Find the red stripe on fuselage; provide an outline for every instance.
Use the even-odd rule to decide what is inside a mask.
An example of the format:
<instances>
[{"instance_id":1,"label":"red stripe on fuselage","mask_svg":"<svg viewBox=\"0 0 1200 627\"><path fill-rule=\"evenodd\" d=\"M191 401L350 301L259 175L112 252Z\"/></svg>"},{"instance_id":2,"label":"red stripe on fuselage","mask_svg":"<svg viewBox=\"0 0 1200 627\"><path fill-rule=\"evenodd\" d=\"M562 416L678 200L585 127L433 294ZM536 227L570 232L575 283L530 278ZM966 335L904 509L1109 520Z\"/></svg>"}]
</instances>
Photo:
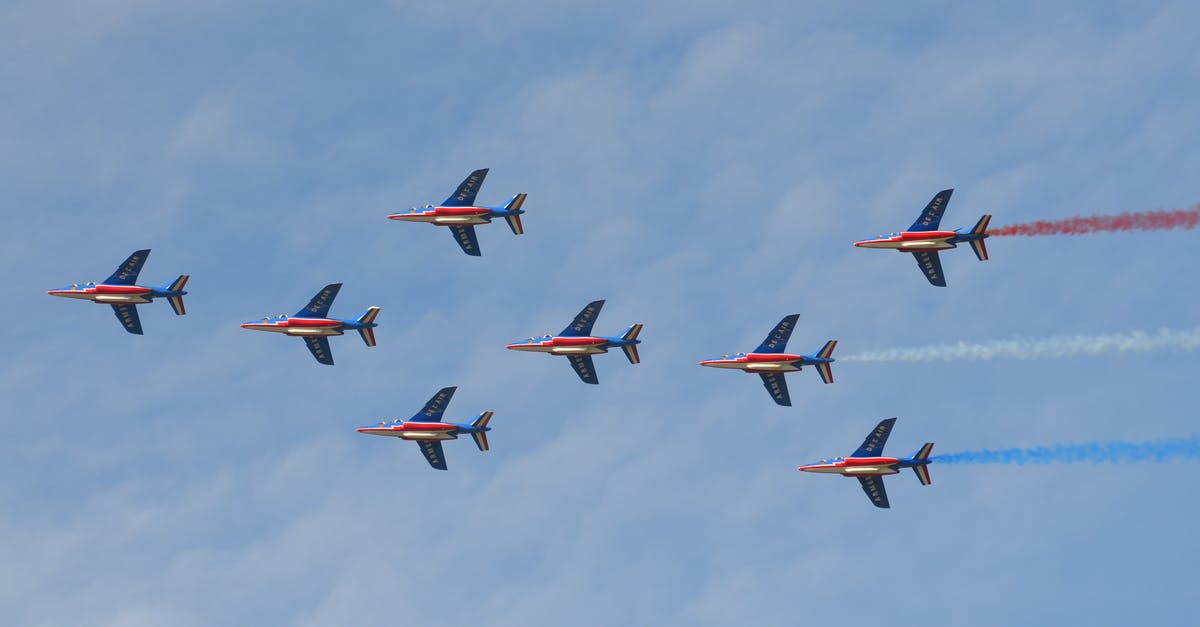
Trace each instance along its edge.
<instances>
[{"instance_id":1,"label":"red stripe on fuselage","mask_svg":"<svg viewBox=\"0 0 1200 627\"><path fill-rule=\"evenodd\" d=\"M760 354L754 353L750 353L743 357L735 359L737 361L743 363L789 362L796 361L803 359L803 355L798 355L775 353Z\"/></svg>"},{"instance_id":2,"label":"red stripe on fuselage","mask_svg":"<svg viewBox=\"0 0 1200 627\"><path fill-rule=\"evenodd\" d=\"M296 318L290 318L287 320L276 323L277 326L284 327L309 328L329 328L340 327L344 324L339 321L328 319Z\"/></svg>"},{"instance_id":3,"label":"red stripe on fuselage","mask_svg":"<svg viewBox=\"0 0 1200 627\"><path fill-rule=\"evenodd\" d=\"M606 343L605 339L593 337L561 337L552 337L549 341L542 342L545 346L577 346L598 345Z\"/></svg>"},{"instance_id":4,"label":"red stripe on fuselage","mask_svg":"<svg viewBox=\"0 0 1200 627\"><path fill-rule=\"evenodd\" d=\"M130 294L134 295L151 293L153 289L137 286L98 285L95 288L90 290L90 293L103 294Z\"/></svg>"},{"instance_id":5,"label":"red stripe on fuselage","mask_svg":"<svg viewBox=\"0 0 1200 627\"><path fill-rule=\"evenodd\" d=\"M426 212L426 215L443 216L486 215L492 213L489 209L477 207L437 207L432 210Z\"/></svg>"},{"instance_id":6,"label":"red stripe on fuselage","mask_svg":"<svg viewBox=\"0 0 1200 627\"><path fill-rule=\"evenodd\" d=\"M899 458L885 457L859 458L850 457L842 461L840 465L848 467L855 466L888 465L899 462Z\"/></svg>"}]
</instances>

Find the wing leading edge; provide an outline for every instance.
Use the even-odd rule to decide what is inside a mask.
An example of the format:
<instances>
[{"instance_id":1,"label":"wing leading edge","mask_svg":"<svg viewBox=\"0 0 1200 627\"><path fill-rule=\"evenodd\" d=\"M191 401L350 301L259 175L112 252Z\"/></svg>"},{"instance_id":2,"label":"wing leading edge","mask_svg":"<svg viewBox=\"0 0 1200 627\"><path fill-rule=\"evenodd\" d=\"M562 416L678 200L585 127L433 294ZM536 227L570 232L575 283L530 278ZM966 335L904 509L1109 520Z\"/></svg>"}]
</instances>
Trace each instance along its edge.
<instances>
[{"instance_id":1,"label":"wing leading edge","mask_svg":"<svg viewBox=\"0 0 1200 627\"><path fill-rule=\"evenodd\" d=\"M455 240L466 254L472 256L482 256L474 226L469 225L463 226L460 225L448 227Z\"/></svg>"},{"instance_id":2,"label":"wing leading edge","mask_svg":"<svg viewBox=\"0 0 1200 627\"><path fill-rule=\"evenodd\" d=\"M582 381L591 384L598 384L598 377L595 370L593 360L591 355L569 355L568 358L572 366Z\"/></svg>"},{"instance_id":3,"label":"wing leading edge","mask_svg":"<svg viewBox=\"0 0 1200 627\"><path fill-rule=\"evenodd\" d=\"M913 253L919 267L930 283L935 286L945 287L947 285L940 261L939 253L935 251L923 251Z\"/></svg>"},{"instance_id":4,"label":"wing leading edge","mask_svg":"<svg viewBox=\"0 0 1200 627\"><path fill-rule=\"evenodd\" d=\"M922 212L920 216L910 227L909 231L933 231L938 229L943 215L953 192L953 188L941 191L933 197L929 203Z\"/></svg>"},{"instance_id":5,"label":"wing leading edge","mask_svg":"<svg viewBox=\"0 0 1200 627\"><path fill-rule=\"evenodd\" d=\"M455 191L442 205L446 207L456 207L473 206L478 192L489 170L486 168L473 171L467 178L463 180Z\"/></svg>"},{"instance_id":6,"label":"wing leading edge","mask_svg":"<svg viewBox=\"0 0 1200 627\"><path fill-rule=\"evenodd\" d=\"M413 416L411 420L422 422L440 422L443 416L445 410L457 389L456 386L449 386L441 389L426 403L422 410Z\"/></svg>"},{"instance_id":7,"label":"wing leading edge","mask_svg":"<svg viewBox=\"0 0 1200 627\"><path fill-rule=\"evenodd\" d=\"M447 467L441 441L435 440L416 440L422 453L433 468L441 470L447 470Z\"/></svg>"},{"instance_id":8,"label":"wing leading edge","mask_svg":"<svg viewBox=\"0 0 1200 627\"><path fill-rule=\"evenodd\" d=\"M134 334L142 335L143 333L141 322L135 305L129 304L113 304L112 308L117 318L128 332Z\"/></svg>"},{"instance_id":9,"label":"wing leading edge","mask_svg":"<svg viewBox=\"0 0 1200 627\"><path fill-rule=\"evenodd\" d=\"M586 336L590 335L595 322L606 300L592 301L579 312L570 325L561 332L559 336L573 337Z\"/></svg>"},{"instance_id":10,"label":"wing leading edge","mask_svg":"<svg viewBox=\"0 0 1200 627\"><path fill-rule=\"evenodd\" d=\"M791 406L790 397L785 378L782 373L759 373L765 387L777 404L784 406Z\"/></svg>"},{"instance_id":11,"label":"wing leading edge","mask_svg":"<svg viewBox=\"0 0 1200 627\"><path fill-rule=\"evenodd\" d=\"M757 353L780 353L785 350L790 337L799 318L799 314L791 314L783 318L768 335L755 351Z\"/></svg>"},{"instance_id":12,"label":"wing leading edge","mask_svg":"<svg viewBox=\"0 0 1200 627\"><path fill-rule=\"evenodd\" d=\"M334 365L328 339L326 336L305 336L303 338L308 348L314 357L319 363L327 365Z\"/></svg>"},{"instance_id":13,"label":"wing leading edge","mask_svg":"<svg viewBox=\"0 0 1200 627\"><path fill-rule=\"evenodd\" d=\"M875 506L881 508L890 508L890 507L882 476L867 476L858 478L864 492Z\"/></svg>"}]
</instances>

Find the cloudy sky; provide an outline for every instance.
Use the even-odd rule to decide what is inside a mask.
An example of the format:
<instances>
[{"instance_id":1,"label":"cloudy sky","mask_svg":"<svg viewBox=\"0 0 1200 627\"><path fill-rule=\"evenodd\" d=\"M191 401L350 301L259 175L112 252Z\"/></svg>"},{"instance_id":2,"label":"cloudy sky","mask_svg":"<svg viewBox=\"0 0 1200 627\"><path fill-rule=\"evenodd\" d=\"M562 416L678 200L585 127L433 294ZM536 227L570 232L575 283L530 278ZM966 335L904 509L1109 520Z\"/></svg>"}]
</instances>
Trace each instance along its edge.
<instances>
[{"instance_id":1,"label":"cloudy sky","mask_svg":"<svg viewBox=\"0 0 1200 627\"><path fill-rule=\"evenodd\" d=\"M840 354L934 342L1197 327L1195 231L992 240L987 264L962 249L943 255L950 288L930 288L908 257L850 247L852 241L907 226L938 189L956 187L944 225L969 226L985 211L995 224L1191 205L1199 201L1200 63L1194 2L797 3L615 2L266 3L14 2L0 8L0 184L6 193L0 255L11 285L0 378L0 615L11 625L779 625L864 618L960 625L1164 623L1194 618L1195 464L932 467L934 485L922 488L910 473L888 479L892 510L873 509L853 480L797 474L796 465L852 451L879 418L899 416L888 452L907 455L928 439L938 452L1100 440L1145 440L1194 434L1195 353L1185 351L1028 361L837 364L829 387L809 371L789 376L794 408L774 406L756 376L699 368L697 360L754 347L785 313L802 314L790 348L810 352L836 337ZM444 199L469 170L492 168L478 200L493 204L527 191L526 236L514 237L502 223L479 229L483 258L465 257L443 229L385 221L386 213ZM146 335L126 335L106 307L49 298L44 290L107 276L133 249L153 248L140 282L157 285L190 273L187 317L176 318L164 302L140 308ZM333 338L334 368L317 365L298 340L240 330L239 321L299 309L323 284L344 281L333 316L381 305L376 349L353 337ZM645 322L640 366L616 354L597 357L600 386L582 385L562 359L502 350L507 341L561 329L588 300L608 299L595 330L606 335ZM442 385L460 386L446 417L459 422L493 409L492 451L480 454L469 441L447 442L448 472L430 470L413 444L355 434L357 425L411 415Z\"/></svg>"}]
</instances>

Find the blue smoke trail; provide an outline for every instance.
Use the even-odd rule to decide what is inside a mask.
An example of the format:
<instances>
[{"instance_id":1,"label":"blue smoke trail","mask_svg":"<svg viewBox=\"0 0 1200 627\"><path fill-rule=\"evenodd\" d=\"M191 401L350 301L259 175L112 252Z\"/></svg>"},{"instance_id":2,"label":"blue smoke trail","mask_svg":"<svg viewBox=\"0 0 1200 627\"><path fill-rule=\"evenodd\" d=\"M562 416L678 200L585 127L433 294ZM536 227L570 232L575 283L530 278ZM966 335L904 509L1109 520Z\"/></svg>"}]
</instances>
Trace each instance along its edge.
<instances>
[{"instance_id":1,"label":"blue smoke trail","mask_svg":"<svg viewBox=\"0 0 1200 627\"><path fill-rule=\"evenodd\" d=\"M1108 463L1163 462L1177 460L1200 460L1200 435L1187 438L1177 438L1139 443L1131 442L1113 442L1074 444L1062 444L1045 447L1001 449L993 450L987 449L932 456L930 461L945 464L1012 464L1016 465L1058 463Z\"/></svg>"}]
</instances>

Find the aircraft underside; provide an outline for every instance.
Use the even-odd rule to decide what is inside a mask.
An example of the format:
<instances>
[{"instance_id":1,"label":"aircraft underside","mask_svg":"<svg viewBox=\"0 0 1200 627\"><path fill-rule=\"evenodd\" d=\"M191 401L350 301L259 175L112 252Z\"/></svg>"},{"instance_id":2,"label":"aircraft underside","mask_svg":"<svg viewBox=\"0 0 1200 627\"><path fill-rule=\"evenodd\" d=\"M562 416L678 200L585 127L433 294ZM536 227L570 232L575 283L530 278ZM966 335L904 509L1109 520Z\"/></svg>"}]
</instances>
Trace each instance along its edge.
<instances>
[{"instance_id":1,"label":"aircraft underside","mask_svg":"<svg viewBox=\"0 0 1200 627\"><path fill-rule=\"evenodd\" d=\"M602 354L607 353L607 348L596 346L570 346L568 347L549 347L549 353L557 355L583 355Z\"/></svg>"},{"instance_id":2,"label":"aircraft underside","mask_svg":"<svg viewBox=\"0 0 1200 627\"><path fill-rule=\"evenodd\" d=\"M432 431L430 432L400 432L395 434L402 439L409 440L452 440L457 439L457 435L452 433L448 433L444 431Z\"/></svg>"},{"instance_id":3,"label":"aircraft underside","mask_svg":"<svg viewBox=\"0 0 1200 627\"><path fill-rule=\"evenodd\" d=\"M761 363L743 364L738 364L738 368L750 373L763 372L795 372L801 370L801 367L793 362L759 362Z\"/></svg>"},{"instance_id":4,"label":"aircraft underside","mask_svg":"<svg viewBox=\"0 0 1200 627\"><path fill-rule=\"evenodd\" d=\"M150 298L139 294L73 294L68 293L59 295L69 298L73 298L89 300L101 304L147 304L152 302Z\"/></svg>"},{"instance_id":5,"label":"aircraft underside","mask_svg":"<svg viewBox=\"0 0 1200 627\"><path fill-rule=\"evenodd\" d=\"M846 476L880 476L885 475L898 474L899 470L889 466L856 466L852 467L847 467L832 469L833 471ZM818 470L815 472L822 472Z\"/></svg>"},{"instance_id":6,"label":"aircraft underside","mask_svg":"<svg viewBox=\"0 0 1200 627\"><path fill-rule=\"evenodd\" d=\"M345 334L341 328L332 328L326 327L324 328L284 328L279 331L292 336L338 336Z\"/></svg>"}]
</instances>

